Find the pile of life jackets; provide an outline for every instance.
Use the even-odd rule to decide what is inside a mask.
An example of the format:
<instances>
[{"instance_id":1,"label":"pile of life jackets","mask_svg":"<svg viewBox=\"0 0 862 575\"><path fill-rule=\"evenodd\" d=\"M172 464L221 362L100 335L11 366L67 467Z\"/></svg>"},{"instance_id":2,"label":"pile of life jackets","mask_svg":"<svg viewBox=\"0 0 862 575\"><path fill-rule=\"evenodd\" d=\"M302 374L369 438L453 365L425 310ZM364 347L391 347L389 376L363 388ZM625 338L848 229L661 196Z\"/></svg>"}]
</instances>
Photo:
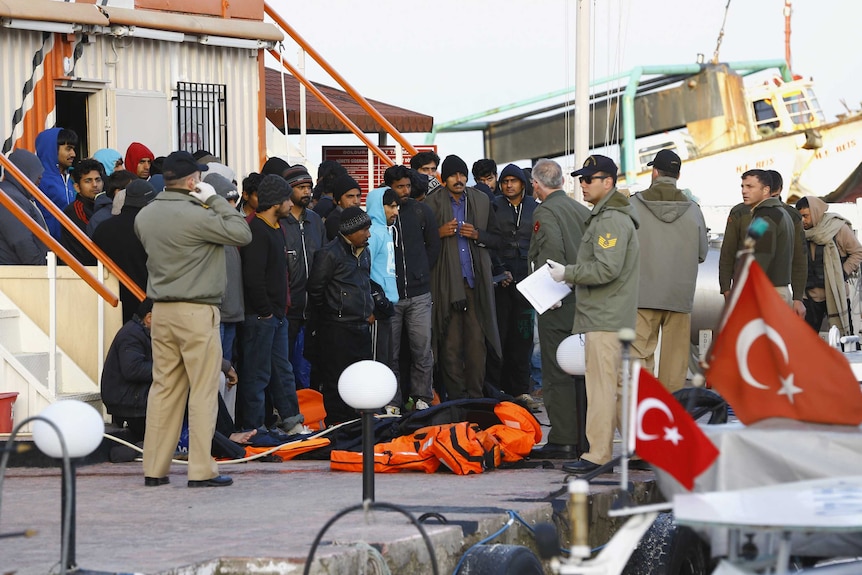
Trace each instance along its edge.
<instances>
[{"instance_id":1,"label":"pile of life jackets","mask_svg":"<svg viewBox=\"0 0 862 575\"><path fill-rule=\"evenodd\" d=\"M538 422L529 411L511 401L488 404L493 407L493 420L483 417L484 428L477 422L463 421L425 426L374 446L374 468L376 473L394 473L404 471L420 471L433 474L442 465L458 475L476 474L499 467L503 463L517 462L528 455L535 444L542 440L542 431ZM362 452L333 450L330 455L330 469L341 471L362 471Z\"/></svg>"}]
</instances>

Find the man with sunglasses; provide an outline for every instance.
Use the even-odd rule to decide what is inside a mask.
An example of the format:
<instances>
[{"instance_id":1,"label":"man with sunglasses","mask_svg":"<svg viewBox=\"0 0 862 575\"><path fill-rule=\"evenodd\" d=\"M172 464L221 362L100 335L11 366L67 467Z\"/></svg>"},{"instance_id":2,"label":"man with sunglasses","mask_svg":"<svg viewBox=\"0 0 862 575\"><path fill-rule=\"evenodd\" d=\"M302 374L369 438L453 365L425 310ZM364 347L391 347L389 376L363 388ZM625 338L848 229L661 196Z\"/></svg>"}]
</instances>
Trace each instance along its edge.
<instances>
[{"instance_id":1,"label":"man with sunglasses","mask_svg":"<svg viewBox=\"0 0 862 575\"><path fill-rule=\"evenodd\" d=\"M609 157L591 154L585 161L582 168L571 173L579 177L584 199L594 206L581 242L576 264L565 266L552 260L548 261L553 279L576 286L576 312L572 333L585 333L587 407L586 434L591 448L579 460L562 466L566 472L578 474L589 473L612 459L614 430L620 427L618 403L621 397L620 347L617 332L623 328L635 329L636 323L639 268L638 220L628 199L616 189L617 166Z\"/></svg>"}]
</instances>

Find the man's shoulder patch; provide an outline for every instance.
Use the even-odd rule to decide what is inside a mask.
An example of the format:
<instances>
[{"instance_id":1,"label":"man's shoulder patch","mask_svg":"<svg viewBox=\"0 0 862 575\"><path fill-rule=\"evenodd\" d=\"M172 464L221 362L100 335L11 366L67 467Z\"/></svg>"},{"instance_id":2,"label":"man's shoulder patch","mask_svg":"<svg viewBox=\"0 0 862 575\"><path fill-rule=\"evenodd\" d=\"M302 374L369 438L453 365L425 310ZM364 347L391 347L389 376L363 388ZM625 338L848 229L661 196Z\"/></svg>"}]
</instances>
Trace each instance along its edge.
<instances>
[{"instance_id":1,"label":"man's shoulder patch","mask_svg":"<svg viewBox=\"0 0 862 575\"><path fill-rule=\"evenodd\" d=\"M541 226L541 222L537 220L538 221L535 221L533 228L534 233L538 233L538 230L539 232Z\"/></svg>"},{"instance_id":2,"label":"man's shoulder patch","mask_svg":"<svg viewBox=\"0 0 862 575\"><path fill-rule=\"evenodd\" d=\"M597 240L598 245L603 249L607 249L615 247L618 238L612 237L610 233L608 233L603 236L599 236Z\"/></svg>"}]
</instances>

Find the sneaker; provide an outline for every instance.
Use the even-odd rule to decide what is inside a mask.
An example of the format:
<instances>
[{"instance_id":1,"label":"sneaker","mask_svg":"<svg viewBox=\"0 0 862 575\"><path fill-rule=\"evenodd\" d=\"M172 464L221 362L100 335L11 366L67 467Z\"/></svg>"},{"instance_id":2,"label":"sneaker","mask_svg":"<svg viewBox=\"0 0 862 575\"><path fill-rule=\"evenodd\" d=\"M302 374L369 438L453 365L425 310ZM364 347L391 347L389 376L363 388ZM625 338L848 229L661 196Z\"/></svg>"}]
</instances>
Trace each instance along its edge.
<instances>
[{"instance_id":1,"label":"sneaker","mask_svg":"<svg viewBox=\"0 0 862 575\"><path fill-rule=\"evenodd\" d=\"M391 405L387 405L385 408L385 415L394 416L399 416L401 415L401 411L399 407Z\"/></svg>"},{"instance_id":2,"label":"sneaker","mask_svg":"<svg viewBox=\"0 0 862 575\"><path fill-rule=\"evenodd\" d=\"M525 394L520 395L515 398L517 402L521 403L528 409L533 412L537 412L541 410L541 404L534 399L530 394Z\"/></svg>"},{"instance_id":3,"label":"sneaker","mask_svg":"<svg viewBox=\"0 0 862 575\"><path fill-rule=\"evenodd\" d=\"M277 427L286 432L290 435L290 430L299 425L304 423L304 415L300 413L299 414L286 418L277 424Z\"/></svg>"},{"instance_id":4,"label":"sneaker","mask_svg":"<svg viewBox=\"0 0 862 575\"><path fill-rule=\"evenodd\" d=\"M416 411L425 410L429 408L430 406L426 401L422 399L418 399L415 403L415 409Z\"/></svg>"},{"instance_id":5,"label":"sneaker","mask_svg":"<svg viewBox=\"0 0 862 575\"><path fill-rule=\"evenodd\" d=\"M311 434L313 431L302 423L298 423L292 428L286 431L286 435L291 436L301 434Z\"/></svg>"}]
</instances>

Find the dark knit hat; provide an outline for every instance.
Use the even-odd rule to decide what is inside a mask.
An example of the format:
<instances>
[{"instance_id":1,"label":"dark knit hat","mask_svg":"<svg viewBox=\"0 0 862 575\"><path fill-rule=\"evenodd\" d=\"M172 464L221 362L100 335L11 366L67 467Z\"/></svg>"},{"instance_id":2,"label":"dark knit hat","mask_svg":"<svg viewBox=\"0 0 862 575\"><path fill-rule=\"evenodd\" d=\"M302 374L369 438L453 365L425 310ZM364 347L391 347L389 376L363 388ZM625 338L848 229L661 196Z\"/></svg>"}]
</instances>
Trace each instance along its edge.
<instances>
[{"instance_id":1,"label":"dark knit hat","mask_svg":"<svg viewBox=\"0 0 862 575\"><path fill-rule=\"evenodd\" d=\"M257 212L263 212L274 206L278 205L291 198L291 188L281 176L269 174L262 179L257 189L258 203Z\"/></svg>"},{"instance_id":2,"label":"dark knit hat","mask_svg":"<svg viewBox=\"0 0 862 575\"><path fill-rule=\"evenodd\" d=\"M297 185L308 184L313 185L313 180L305 167L299 164L290 167L284 172L283 176L287 182L292 187Z\"/></svg>"},{"instance_id":3,"label":"dark knit hat","mask_svg":"<svg viewBox=\"0 0 862 575\"><path fill-rule=\"evenodd\" d=\"M227 200L238 200L240 195L235 184L222 175L217 173L207 174L203 181L212 186L219 195Z\"/></svg>"},{"instance_id":4,"label":"dark knit hat","mask_svg":"<svg viewBox=\"0 0 862 575\"><path fill-rule=\"evenodd\" d=\"M277 157L270 157L264 164L261 170L261 175L266 175L273 174L281 177L288 168L290 167L288 163L282 159Z\"/></svg>"},{"instance_id":5,"label":"dark knit hat","mask_svg":"<svg viewBox=\"0 0 862 575\"><path fill-rule=\"evenodd\" d=\"M344 173L335 178L331 186L334 201L338 203L343 195L350 190L355 189L360 189L360 187L356 180L346 173Z\"/></svg>"},{"instance_id":6,"label":"dark knit hat","mask_svg":"<svg viewBox=\"0 0 862 575\"><path fill-rule=\"evenodd\" d=\"M143 208L155 198L156 193L149 181L141 179L134 179L125 189L125 193L124 206Z\"/></svg>"},{"instance_id":7,"label":"dark knit hat","mask_svg":"<svg viewBox=\"0 0 862 575\"><path fill-rule=\"evenodd\" d=\"M207 165L198 163L190 153L185 151L174 151L166 157L163 166L163 176L166 181L178 180L197 172L204 172L209 169Z\"/></svg>"},{"instance_id":8,"label":"dark knit hat","mask_svg":"<svg viewBox=\"0 0 862 575\"><path fill-rule=\"evenodd\" d=\"M370 217L365 211L358 207L351 207L344 210L341 214L341 219L339 227L339 232L341 235L348 236L360 230L371 227L372 221Z\"/></svg>"},{"instance_id":9,"label":"dark knit hat","mask_svg":"<svg viewBox=\"0 0 862 575\"><path fill-rule=\"evenodd\" d=\"M444 181L453 174L458 173L462 173L466 177L469 173L466 163L459 157L455 155L449 155L444 160L441 167L441 176Z\"/></svg>"}]
</instances>

